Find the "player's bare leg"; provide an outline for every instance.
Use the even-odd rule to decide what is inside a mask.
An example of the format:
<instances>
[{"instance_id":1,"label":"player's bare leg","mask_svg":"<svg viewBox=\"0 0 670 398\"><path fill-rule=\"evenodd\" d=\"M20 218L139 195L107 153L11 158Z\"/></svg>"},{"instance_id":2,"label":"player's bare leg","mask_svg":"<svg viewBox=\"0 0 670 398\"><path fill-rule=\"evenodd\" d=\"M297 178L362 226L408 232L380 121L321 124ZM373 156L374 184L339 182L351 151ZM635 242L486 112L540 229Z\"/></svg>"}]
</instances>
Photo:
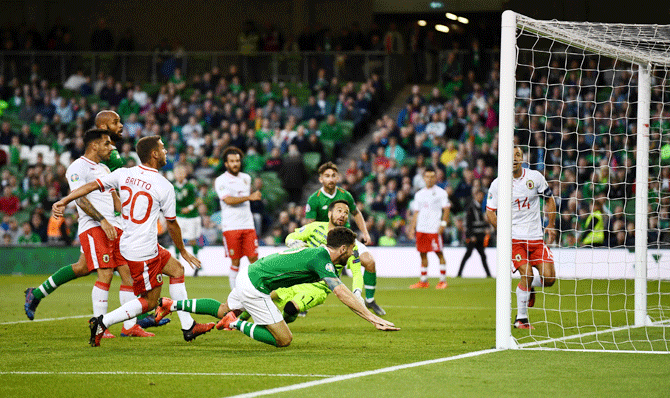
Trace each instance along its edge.
<instances>
[{"instance_id":1,"label":"player's bare leg","mask_svg":"<svg viewBox=\"0 0 670 398\"><path fill-rule=\"evenodd\" d=\"M229 273L229 284L231 291L233 290L235 286L235 282L237 275L239 271L240 263L240 259L231 259L231 265Z\"/></svg>"}]
</instances>

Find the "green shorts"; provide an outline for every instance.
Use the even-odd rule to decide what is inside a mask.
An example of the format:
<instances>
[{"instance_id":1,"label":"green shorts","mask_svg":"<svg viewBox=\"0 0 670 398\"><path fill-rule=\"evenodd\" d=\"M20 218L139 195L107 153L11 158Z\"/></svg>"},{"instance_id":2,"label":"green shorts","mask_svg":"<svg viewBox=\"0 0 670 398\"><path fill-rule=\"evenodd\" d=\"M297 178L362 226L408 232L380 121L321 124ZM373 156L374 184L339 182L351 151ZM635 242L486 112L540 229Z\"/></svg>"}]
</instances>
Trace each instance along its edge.
<instances>
[{"instance_id":1,"label":"green shorts","mask_svg":"<svg viewBox=\"0 0 670 398\"><path fill-rule=\"evenodd\" d=\"M294 301L297 306L299 311L303 312L323 303L330 292L325 283L321 282L317 283L301 284L286 288L281 288L274 290L280 300L276 304L281 309L283 309L284 305L290 301Z\"/></svg>"}]
</instances>

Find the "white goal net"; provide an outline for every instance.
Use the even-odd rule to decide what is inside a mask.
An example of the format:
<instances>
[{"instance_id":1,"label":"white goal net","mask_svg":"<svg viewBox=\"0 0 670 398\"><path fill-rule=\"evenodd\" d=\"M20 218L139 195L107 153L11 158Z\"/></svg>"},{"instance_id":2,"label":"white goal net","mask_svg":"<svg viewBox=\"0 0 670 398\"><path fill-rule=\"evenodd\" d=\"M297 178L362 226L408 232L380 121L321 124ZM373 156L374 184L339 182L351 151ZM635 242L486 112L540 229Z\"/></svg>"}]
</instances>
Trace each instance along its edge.
<instances>
[{"instance_id":1,"label":"white goal net","mask_svg":"<svg viewBox=\"0 0 670 398\"><path fill-rule=\"evenodd\" d=\"M669 352L670 324L670 74L670 25L632 25L536 20L508 11L503 14L501 57L498 230L498 265L511 264L511 223L512 147L517 144L524 150L527 167L543 173L555 198L558 241L551 247L557 279L552 287L538 287L535 305L527 312L532 331L512 328L517 307L515 295L519 273L498 272L497 291L497 347L502 348L529 348Z\"/></svg>"}]
</instances>

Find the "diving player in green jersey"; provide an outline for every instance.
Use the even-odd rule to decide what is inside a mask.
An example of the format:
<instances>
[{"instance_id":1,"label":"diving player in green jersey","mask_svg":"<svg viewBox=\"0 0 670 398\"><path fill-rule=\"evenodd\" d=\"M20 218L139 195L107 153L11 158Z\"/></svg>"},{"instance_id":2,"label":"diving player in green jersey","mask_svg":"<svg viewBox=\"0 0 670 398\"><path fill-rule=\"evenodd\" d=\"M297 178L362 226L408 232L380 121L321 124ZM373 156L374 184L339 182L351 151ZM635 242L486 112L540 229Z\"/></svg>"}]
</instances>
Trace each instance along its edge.
<instances>
[{"instance_id":1,"label":"diving player in green jersey","mask_svg":"<svg viewBox=\"0 0 670 398\"><path fill-rule=\"evenodd\" d=\"M337 165L331 162L326 162L318 168L319 180L323 187L311 195L308 199L305 211L305 217L308 223L314 221L319 221L323 222L328 221L328 210L330 203L336 200L345 200L349 205L350 212L354 217L354 221L362 234L361 241L356 241L357 248L359 253L362 266L365 268L364 279L365 291L365 302L366 306L374 311L377 315L382 316L387 313L376 302L374 297L376 288L376 265L374 259L365 244L370 244L371 240L366 225L363 215L358 210L352 195L347 191L337 186L340 177ZM348 221L346 226L349 227Z\"/></svg>"},{"instance_id":2,"label":"diving player in green jersey","mask_svg":"<svg viewBox=\"0 0 670 398\"><path fill-rule=\"evenodd\" d=\"M180 310L200 314L208 314L221 319L217 325L217 329L230 329L239 330L255 340L279 347L288 346L292 340L292 333L271 298L271 292L280 288L322 280L339 300L362 318L370 322L379 330L391 331L400 330L394 324L371 313L340 280L336 273L335 264L343 266L353 254L355 234L346 227L337 227L328 232L326 245L314 248L305 248L289 249L263 258L240 270L235 287L224 304L212 299L197 299L177 301L162 297L156 310L156 316L159 320L170 312ZM235 315L244 310L248 311L255 321L254 323L238 320Z\"/></svg>"},{"instance_id":3,"label":"diving player in green jersey","mask_svg":"<svg viewBox=\"0 0 670 398\"><path fill-rule=\"evenodd\" d=\"M279 309L283 309L283 317L286 323L291 323L297 318L298 314L323 303L331 291L324 282L320 281L309 284L302 284L276 290L271 293L271 297ZM326 244L327 235L329 231L339 226L343 226L348 221L349 209L347 202L343 200L336 200L330 204L328 214L329 222L313 222L302 227L287 236L285 242L289 248L295 249L303 247L318 247ZM363 303L361 295L363 284L363 278L361 272L360 259L356 247L354 247L353 256L349 258L346 265L352 271L353 277L352 290L358 299ZM337 275L341 276L344 265L335 265ZM250 316L245 311L239 318L246 321Z\"/></svg>"}]
</instances>

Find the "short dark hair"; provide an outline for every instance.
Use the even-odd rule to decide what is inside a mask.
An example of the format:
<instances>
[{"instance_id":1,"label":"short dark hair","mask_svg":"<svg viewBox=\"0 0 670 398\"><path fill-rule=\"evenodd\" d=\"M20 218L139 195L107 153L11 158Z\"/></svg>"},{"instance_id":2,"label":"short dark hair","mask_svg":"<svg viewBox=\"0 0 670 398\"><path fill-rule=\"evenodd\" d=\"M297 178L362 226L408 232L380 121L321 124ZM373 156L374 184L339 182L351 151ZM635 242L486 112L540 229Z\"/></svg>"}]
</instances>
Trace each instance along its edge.
<instances>
[{"instance_id":1,"label":"short dark hair","mask_svg":"<svg viewBox=\"0 0 670 398\"><path fill-rule=\"evenodd\" d=\"M329 211L333 210L336 204L340 203L345 204L349 209L349 204L346 200L340 199L339 199L330 203L328 210Z\"/></svg>"},{"instance_id":2,"label":"short dark hair","mask_svg":"<svg viewBox=\"0 0 670 398\"><path fill-rule=\"evenodd\" d=\"M85 132L84 137L84 147L87 148L89 144L100 139L105 135L112 137L111 136L109 131L102 129L94 128Z\"/></svg>"},{"instance_id":3,"label":"short dark hair","mask_svg":"<svg viewBox=\"0 0 670 398\"><path fill-rule=\"evenodd\" d=\"M344 227L335 227L334 229L330 230L327 236L327 240L326 245L331 248L338 248L344 245L349 246L353 244L356 239L356 235L351 229Z\"/></svg>"},{"instance_id":4,"label":"short dark hair","mask_svg":"<svg viewBox=\"0 0 670 398\"><path fill-rule=\"evenodd\" d=\"M223 158L224 163L227 162L228 155L232 154L236 154L240 156L240 159L242 159L244 155L242 151L238 147L234 146L228 146L224 151L222 155L222 160Z\"/></svg>"},{"instance_id":5,"label":"short dark hair","mask_svg":"<svg viewBox=\"0 0 670 398\"><path fill-rule=\"evenodd\" d=\"M161 136L157 135L142 137L136 144L136 152L141 162L145 163L150 160L152 151L156 150L159 146L158 142L161 140Z\"/></svg>"},{"instance_id":6,"label":"short dark hair","mask_svg":"<svg viewBox=\"0 0 670 398\"><path fill-rule=\"evenodd\" d=\"M328 161L320 166L318 170L319 175L323 174L326 171L330 169L334 170L334 171L339 173L339 170L336 164L331 161Z\"/></svg>"},{"instance_id":7,"label":"short dark hair","mask_svg":"<svg viewBox=\"0 0 670 398\"><path fill-rule=\"evenodd\" d=\"M433 166L427 166L424 171L423 173L425 174L427 172L434 172L435 174L436 170Z\"/></svg>"}]
</instances>

